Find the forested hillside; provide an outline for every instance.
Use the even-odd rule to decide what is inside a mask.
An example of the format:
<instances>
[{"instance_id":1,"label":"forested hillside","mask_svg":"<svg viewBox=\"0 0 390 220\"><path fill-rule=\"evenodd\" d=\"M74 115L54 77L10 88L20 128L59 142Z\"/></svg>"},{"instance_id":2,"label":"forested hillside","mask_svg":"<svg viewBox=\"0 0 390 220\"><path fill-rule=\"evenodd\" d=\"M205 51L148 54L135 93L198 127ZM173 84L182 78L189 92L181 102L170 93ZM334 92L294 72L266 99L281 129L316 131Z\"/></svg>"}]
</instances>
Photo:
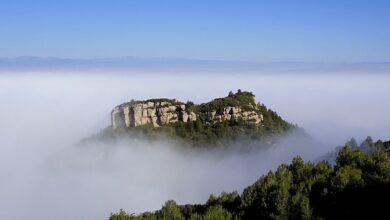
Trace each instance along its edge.
<instances>
[{"instance_id":1,"label":"forested hillside","mask_svg":"<svg viewBox=\"0 0 390 220\"><path fill-rule=\"evenodd\" d=\"M257 103L254 95L250 92L238 90L236 93L230 92L227 97L217 98L209 102L197 105L190 101L185 104L174 99L152 99L141 101L133 101L116 106L112 113L112 126L91 138L88 140L115 140L121 137L143 137L149 140L161 138L166 138L173 139L188 145L200 147L228 146L233 141L248 142L255 140L260 143L271 145L277 138L290 131L299 131L303 134L303 130L299 130L297 126L286 121L275 112L268 108L263 104Z\"/></svg>"},{"instance_id":2,"label":"forested hillside","mask_svg":"<svg viewBox=\"0 0 390 220\"><path fill-rule=\"evenodd\" d=\"M277 169L262 176L253 184L244 189L241 194L236 192L224 193L218 196L211 195L205 204L195 204L179 205L173 200L167 201L160 210L142 213L138 215L126 213L122 210L110 216L109 220L152 219L189 219L193 220L236 219L359 219L363 218L370 219L385 219L390 217L388 210L388 202L390 198L390 142L378 141L374 143L371 138L368 138L359 145L355 141L349 142L339 150L334 166L325 160L317 163L305 162L299 157L294 158L290 164L281 164ZM131 207L127 207L131 211Z\"/></svg>"}]
</instances>

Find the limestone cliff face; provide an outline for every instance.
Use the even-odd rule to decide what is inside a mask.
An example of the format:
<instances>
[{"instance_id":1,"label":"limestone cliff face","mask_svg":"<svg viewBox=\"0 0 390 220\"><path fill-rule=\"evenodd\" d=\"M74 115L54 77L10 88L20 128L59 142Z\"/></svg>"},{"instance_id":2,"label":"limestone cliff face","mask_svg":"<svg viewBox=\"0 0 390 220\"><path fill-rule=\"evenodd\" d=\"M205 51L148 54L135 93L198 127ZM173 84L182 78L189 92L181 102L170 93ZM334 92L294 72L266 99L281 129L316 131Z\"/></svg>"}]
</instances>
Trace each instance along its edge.
<instances>
[{"instance_id":1,"label":"limestone cliff face","mask_svg":"<svg viewBox=\"0 0 390 220\"><path fill-rule=\"evenodd\" d=\"M260 124L263 120L263 116L259 111L258 105L254 96L250 92L249 102L242 106L236 104L229 106L229 102L223 106L218 106L206 111L199 106L195 105L189 106L181 102L175 100L165 99L154 99L143 101L133 101L116 106L112 111L111 116L113 128L127 128L150 124L155 127L177 122L189 122L199 120L204 123L220 123L225 121L238 120L244 121L251 124ZM219 101L225 99L220 97ZM203 105L209 104L208 102Z\"/></svg>"},{"instance_id":2,"label":"limestone cliff face","mask_svg":"<svg viewBox=\"0 0 390 220\"><path fill-rule=\"evenodd\" d=\"M230 107L225 107L219 111L215 110L209 112L201 113L200 112L199 117L203 119L203 121L207 122L216 123L225 121L236 120L236 121L240 120L245 121L252 124L258 124L263 120L263 116L255 111L254 110L250 111L246 111L242 110L242 108L238 106L239 107L228 106Z\"/></svg>"},{"instance_id":3,"label":"limestone cliff face","mask_svg":"<svg viewBox=\"0 0 390 220\"><path fill-rule=\"evenodd\" d=\"M112 120L112 128L130 127L134 127L142 125L150 124L156 127L166 124L173 123L180 121L186 122L189 121L195 121L197 118L195 112L187 112L185 104L179 103L174 100L170 101L149 101L143 102L141 101L126 103L118 106L113 109L111 114Z\"/></svg>"}]
</instances>

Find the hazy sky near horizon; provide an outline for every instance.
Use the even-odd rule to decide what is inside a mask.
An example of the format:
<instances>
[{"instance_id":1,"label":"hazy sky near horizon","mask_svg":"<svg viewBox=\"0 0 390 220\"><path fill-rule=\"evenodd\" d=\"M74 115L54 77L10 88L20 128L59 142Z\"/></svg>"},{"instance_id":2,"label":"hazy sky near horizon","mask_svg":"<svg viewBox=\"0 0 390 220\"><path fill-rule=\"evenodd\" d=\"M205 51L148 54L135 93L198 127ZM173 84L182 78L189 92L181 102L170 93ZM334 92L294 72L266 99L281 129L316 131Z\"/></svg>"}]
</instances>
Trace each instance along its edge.
<instances>
[{"instance_id":1,"label":"hazy sky near horizon","mask_svg":"<svg viewBox=\"0 0 390 220\"><path fill-rule=\"evenodd\" d=\"M390 19L390 2L382 0L367 0L341 1L337 0L315 1L306 0L296 1L253 1L249 0L241 1L218 0L210 1L180 1L176 0L162 1L139 0L131 1L59 0L53 1L3 0L0 6L0 57L35 56L51 56L73 58L119 57L123 56L236 60L259 61L343 61L351 62L364 61L390 61L390 31L388 27Z\"/></svg>"}]
</instances>

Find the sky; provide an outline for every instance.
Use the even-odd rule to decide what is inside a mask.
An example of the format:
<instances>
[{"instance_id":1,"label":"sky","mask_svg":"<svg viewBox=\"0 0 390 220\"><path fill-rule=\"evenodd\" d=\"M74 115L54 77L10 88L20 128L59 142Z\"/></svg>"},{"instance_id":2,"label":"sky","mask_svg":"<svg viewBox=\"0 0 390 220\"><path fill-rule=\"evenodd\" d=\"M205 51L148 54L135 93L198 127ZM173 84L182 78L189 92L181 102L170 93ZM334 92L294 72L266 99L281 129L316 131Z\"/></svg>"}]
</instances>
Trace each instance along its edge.
<instances>
[{"instance_id":1,"label":"sky","mask_svg":"<svg viewBox=\"0 0 390 220\"><path fill-rule=\"evenodd\" d=\"M143 0L117 0L113 1L83 0L43 0L39 1L23 0L1 0L0 15L0 57L38 56L43 57L88 58L122 57L126 56L145 57L232 60L267 62L272 61L338 62L390 62L390 1L362 0L326 0L321 1L307 0L296 1L268 0L261 1L199 0L178 1L172 0L159 1Z\"/></svg>"}]
</instances>

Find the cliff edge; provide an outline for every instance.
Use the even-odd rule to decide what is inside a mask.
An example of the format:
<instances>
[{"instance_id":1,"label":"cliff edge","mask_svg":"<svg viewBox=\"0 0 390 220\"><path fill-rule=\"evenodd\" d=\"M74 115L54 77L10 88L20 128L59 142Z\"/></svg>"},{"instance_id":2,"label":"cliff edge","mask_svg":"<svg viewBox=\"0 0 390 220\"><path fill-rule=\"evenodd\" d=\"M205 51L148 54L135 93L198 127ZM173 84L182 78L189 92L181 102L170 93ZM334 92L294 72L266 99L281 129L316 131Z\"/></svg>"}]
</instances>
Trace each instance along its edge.
<instances>
[{"instance_id":1,"label":"cliff edge","mask_svg":"<svg viewBox=\"0 0 390 220\"><path fill-rule=\"evenodd\" d=\"M231 92L225 97L213 99L209 102L198 104L188 101L186 103L173 99L164 98L132 101L121 104L113 108L111 115L111 126L86 141L97 140L114 141L124 137L132 139L143 138L151 141L165 139L174 140L186 145L204 147L216 147L214 146L229 147L234 141L236 148L238 144L246 148L253 144L257 145L263 143L270 146L279 136L291 131L300 131L298 127L284 120L275 112L267 108L264 104L257 102L256 97L250 92L238 90L236 93Z\"/></svg>"},{"instance_id":2,"label":"cliff edge","mask_svg":"<svg viewBox=\"0 0 390 220\"><path fill-rule=\"evenodd\" d=\"M189 122L200 121L206 124L211 124L227 122L236 122L240 121L249 124L256 125L260 125L264 119L261 109L261 104L257 102L255 96L250 92L243 92L239 90L235 93L230 92L227 97L214 99L211 102L195 105L191 102L184 103L176 100L163 98L159 99L151 99L143 101L132 101L116 106L111 113L112 129L123 128L129 128L144 125L150 125L154 127L158 127L173 123L182 122L186 123Z\"/></svg>"}]
</instances>

